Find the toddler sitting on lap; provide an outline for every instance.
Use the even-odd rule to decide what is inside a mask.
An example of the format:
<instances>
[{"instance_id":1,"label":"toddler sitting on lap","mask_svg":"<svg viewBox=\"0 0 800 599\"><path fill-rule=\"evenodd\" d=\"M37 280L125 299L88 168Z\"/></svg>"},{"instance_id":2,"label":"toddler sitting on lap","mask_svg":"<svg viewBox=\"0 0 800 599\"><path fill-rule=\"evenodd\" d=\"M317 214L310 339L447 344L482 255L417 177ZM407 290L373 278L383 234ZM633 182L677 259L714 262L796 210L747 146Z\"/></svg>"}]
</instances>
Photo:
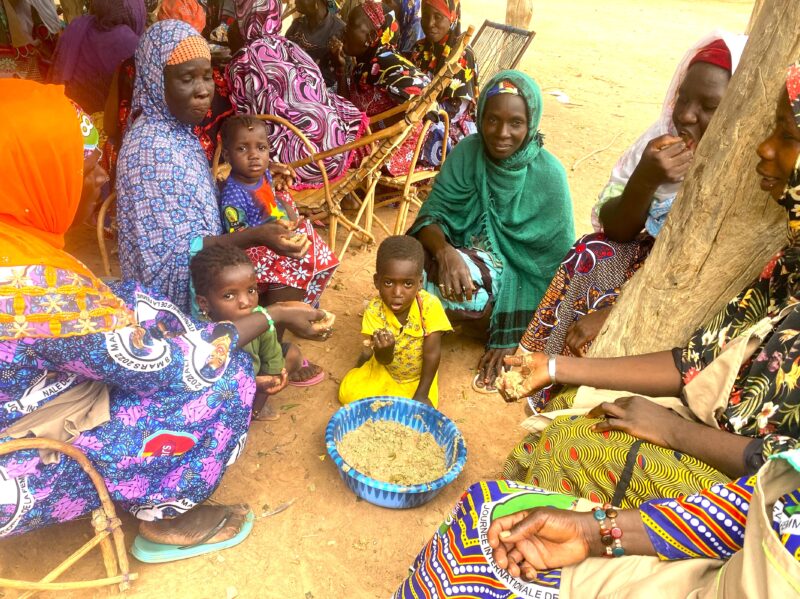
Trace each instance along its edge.
<instances>
[{"instance_id":1,"label":"toddler sitting on lap","mask_svg":"<svg viewBox=\"0 0 800 599\"><path fill-rule=\"evenodd\" d=\"M424 258L423 246L415 238L407 236L392 236L383 241L378 248L374 284L380 296L370 302L363 316L362 331L369 346L362 355L359 366L348 373L341 382L338 398L343 405L370 396L389 395L410 398L438 407L438 370L440 359L442 334L452 329L440 301L434 296L421 289Z\"/></svg>"},{"instance_id":2,"label":"toddler sitting on lap","mask_svg":"<svg viewBox=\"0 0 800 599\"><path fill-rule=\"evenodd\" d=\"M255 270L246 253L236 246L224 245L215 245L203 249L193 257L190 265L192 280L196 294L196 299L201 315L213 321L235 320L258 310L263 310L258 304L258 294ZM288 379L281 346L273 326L242 348L252 357L257 389L253 405L253 420L276 420L279 416L268 403L268 397L281 391L287 384Z\"/></svg>"}]
</instances>

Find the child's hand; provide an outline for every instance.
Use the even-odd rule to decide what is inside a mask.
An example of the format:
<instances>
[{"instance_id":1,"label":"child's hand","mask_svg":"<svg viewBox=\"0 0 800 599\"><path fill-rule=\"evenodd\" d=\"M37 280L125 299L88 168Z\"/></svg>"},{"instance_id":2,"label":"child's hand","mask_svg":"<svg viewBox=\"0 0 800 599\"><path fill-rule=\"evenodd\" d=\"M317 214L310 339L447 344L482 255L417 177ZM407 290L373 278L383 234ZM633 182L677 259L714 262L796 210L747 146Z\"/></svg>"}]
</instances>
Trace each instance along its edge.
<instances>
[{"instance_id":1,"label":"child's hand","mask_svg":"<svg viewBox=\"0 0 800 599\"><path fill-rule=\"evenodd\" d=\"M434 407L431 401L426 393L415 393L412 399L418 401L431 407Z\"/></svg>"},{"instance_id":2,"label":"child's hand","mask_svg":"<svg viewBox=\"0 0 800 599\"><path fill-rule=\"evenodd\" d=\"M269 395L275 395L284 389L288 383L288 375L285 367L280 374L274 375L264 375L255 377L257 389L258 392L265 393Z\"/></svg>"},{"instance_id":3,"label":"child's hand","mask_svg":"<svg viewBox=\"0 0 800 599\"><path fill-rule=\"evenodd\" d=\"M374 354L377 361L382 364L390 364L393 360L395 344L395 338L391 331L384 329L379 329L372 334L372 342Z\"/></svg>"},{"instance_id":4,"label":"child's hand","mask_svg":"<svg viewBox=\"0 0 800 599\"><path fill-rule=\"evenodd\" d=\"M289 188L294 184L295 178L295 172L293 168L284 164L270 161L269 170L272 177L274 190L278 192L282 192L289 191Z\"/></svg>"},{"instance_id":5,"label":"child's hand","mask_svg":"<svg viewBox=\"0 0 800 599\"><path fill-rule=\"evenodd\" d=\"M333 58L336 67L343 70L346 65L346 57L344 53L342 40L336 37L329 39L328 48Z\"/></svg>"}]
</instances>

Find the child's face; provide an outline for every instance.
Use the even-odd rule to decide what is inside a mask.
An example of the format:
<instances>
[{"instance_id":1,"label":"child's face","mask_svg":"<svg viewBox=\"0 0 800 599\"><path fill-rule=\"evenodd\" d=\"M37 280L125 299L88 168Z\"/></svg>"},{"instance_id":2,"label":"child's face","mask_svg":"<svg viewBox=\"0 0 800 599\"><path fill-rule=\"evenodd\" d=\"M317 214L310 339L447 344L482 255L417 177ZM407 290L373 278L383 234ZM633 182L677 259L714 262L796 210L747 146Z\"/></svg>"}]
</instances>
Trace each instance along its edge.
<instances>
[{"instance_id":1,"label":"child's face","mask_svg":"<svg viewBox=\"0 0 800 599\"><path fill-rule=\"evenodd\" d=\"M254 268L250 265L235 265L223 269L206 295L197 295L197 301L200 309L206 311L212 321L233 321L250 314L258 302L257 280Z\"/></svg>"},{"instance_id":2,"label":"child's face","mask_svg":"<svg viewBox=\"0 0 800 599\"><path fill-rule=\"evenodd\" d=\"M243 126L234 130L232 138L225 144L224 151L225 160L231 165L232 174L245 181L256 183L263 177L269 165L269 143L266 128L260 124L255 126L251 130Z\"/></svg>"},{"instance_id":3,"label":"child's face","mask_svg":"<svg viewBox=\"0 0 800 599\"><path fill-rule=\"evenodd\" d=\"M374 283L383 302L391 309L394 314L403 316L407 314L422 284L422 277L419 268L414 261L402 259L392 259L387 262L382 270L374 275Z\"/></svg>"}]
</instances>

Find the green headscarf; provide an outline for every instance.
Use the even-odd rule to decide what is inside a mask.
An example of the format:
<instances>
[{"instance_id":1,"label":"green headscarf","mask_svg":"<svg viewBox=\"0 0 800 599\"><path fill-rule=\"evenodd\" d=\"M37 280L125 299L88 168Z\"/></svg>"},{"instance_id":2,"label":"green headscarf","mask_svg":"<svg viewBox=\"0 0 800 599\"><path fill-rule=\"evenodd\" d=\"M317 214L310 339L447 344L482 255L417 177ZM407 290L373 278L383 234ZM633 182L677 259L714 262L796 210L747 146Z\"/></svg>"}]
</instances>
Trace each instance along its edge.
<instances>
[{"instance_id":1,"label":"green headscarf","mask_svg":"<svg viewBox=\"0 0 800 599\"><path fill-rule=\"evenodd\" d=\"M504 265L491 317L489 348L515 348L558 266L574 241L574 228L571 200L565 171L559 160L543 147L538 129L542 112L542 99L539 86L528 76L518 71L506 70L493 77L484 88L488 91L503 81L509 81L518 89L527 106L529 131L523 146L511 156L501 161L494 161L485 150L481 132L481 124L488 94L481 94L478 105L478 134L463 139L449 155L409 234L414 235L422 228L431 224L439 225L450 243L456 247L472 247L476 240L485 240L489 251Z\"/></svg>"}]
</instances>

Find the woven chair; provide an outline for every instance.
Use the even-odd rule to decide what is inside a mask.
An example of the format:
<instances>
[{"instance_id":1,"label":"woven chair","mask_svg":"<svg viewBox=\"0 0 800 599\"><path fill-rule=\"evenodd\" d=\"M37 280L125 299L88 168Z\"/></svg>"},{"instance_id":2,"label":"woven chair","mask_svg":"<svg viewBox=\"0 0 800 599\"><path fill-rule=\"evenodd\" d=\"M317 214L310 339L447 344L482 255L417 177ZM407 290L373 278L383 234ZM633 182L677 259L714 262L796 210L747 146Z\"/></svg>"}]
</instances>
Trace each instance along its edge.
<instances>
[{"instance_id":1,"label":"woven chair","mask_svg":"<svg viewBox=\"0 0 800 599\"><path fill-rule=\"evenodd\" d=\"M0 577L0 587L27 592L19 595L19 599L26 599L41 591L71 591L117 585L121 592L128 590L138 574L130 572L122 528L104 481L83 453L78 449L68 444L48 439L34 438L26 438L0 443L0 456L27 449L44 449L56 451L67 458L75 460L89 477L96 488L101 507L93 511L91 520L94 532L93 537L38 582L13 580ZM54 581L98 545L101 552L106 574L106 578L69 582L56 582Z\"/></svg>"},{"instance_id":2,"label":"woven chair","mask_svg":"<svg viewBox=\"0 0 800 599\"><path fill-rule=\"evenodd\" d=\"M290 164L296 168L346 152L370 146L372 150L362 161L359 167L351 170L332 185L329 212L331 220L331 250L335 251L335 229L338 223L348 230L343 244L337 255L341 262L350 244L355 237L368 244L374 243L373 225L378 224L388 235L393 233L374 213L376 188L383 176L381 171L393 153L412 133L428 112L438 109L438 97L462 67L458 62L475 29L470 28L458 39L450 56L420 95L403 104L370 119L371 125L402 113L403 119L381 130L370 133L349 144L310 156ZM297 201L298 206L312 210L320 209L326 202L320 189ZM341 209L341 202L349 196L359 205L355 218L345 218ZM412 169L409 176L413 180L417 175ZM418 143L416 157L422 147ZM406 199L402 198L401 202L405 205Z\"/></svg>"},{"instance_id":3,"label":"woven chair","mask_svg":"<svg viewBox=\"0 0 800 599\"><path fill-rule=\"evenodd\" d=\"M485 20L474 40L472 46L478 68L478 84L481 85L502 70L516 68L524 54L532 42L537 32L517 28L512 26L493 22Z\"/></svg>"}]
</instances>

